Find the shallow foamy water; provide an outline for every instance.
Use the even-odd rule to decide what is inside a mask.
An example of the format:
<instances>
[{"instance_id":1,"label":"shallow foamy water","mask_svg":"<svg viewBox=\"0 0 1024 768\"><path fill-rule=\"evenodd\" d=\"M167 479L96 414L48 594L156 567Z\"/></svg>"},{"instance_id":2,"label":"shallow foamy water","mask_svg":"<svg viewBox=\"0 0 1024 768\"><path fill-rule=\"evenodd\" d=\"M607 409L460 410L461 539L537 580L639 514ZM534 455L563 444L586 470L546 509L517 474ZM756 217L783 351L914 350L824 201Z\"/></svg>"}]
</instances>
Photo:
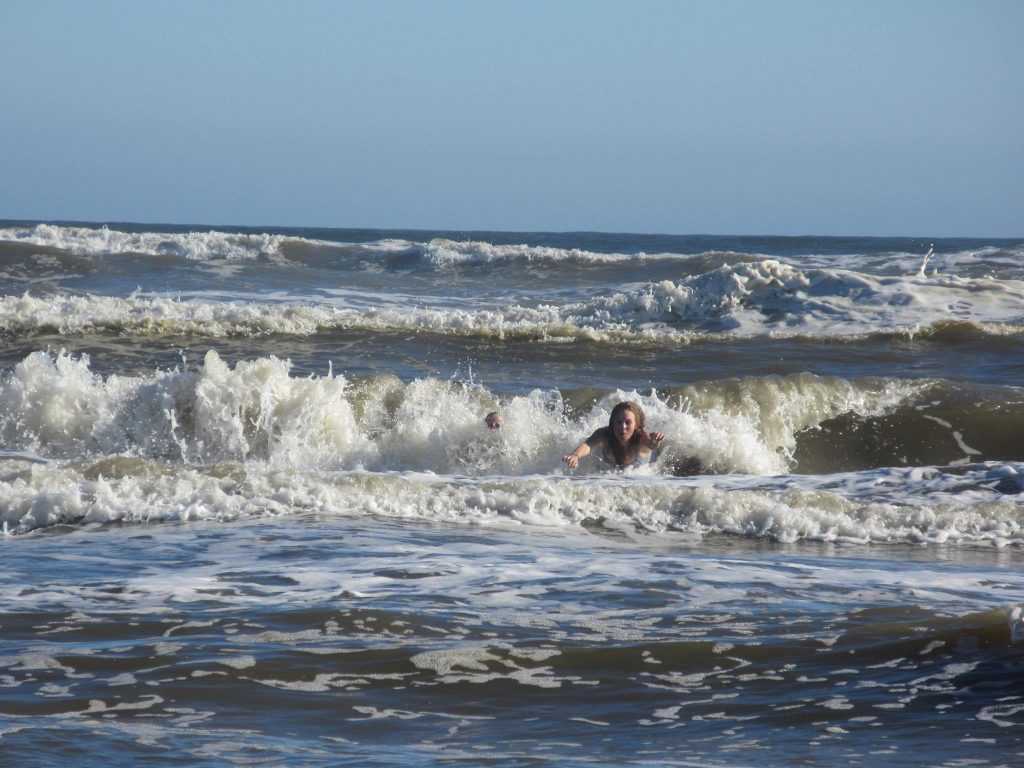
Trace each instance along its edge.
<instances>
[{"instance_id":1,"label":"shallow foamy water","mask_svg":"<svg viewBox=\"0 0 1024 768\"><path fill-rule=\"evenodd\" d=\"M590 762L741 765L795 759L917 765L971 758L995 765L1020 756L1024 699L1018 685L1022 654L1009 638L1009 606L1024 599L1019 550L787 545L673 535L545 533L304 515L246 523L149 528L97 527L4 544L6 605L0 659L5 754L32 765L37 745L58 738L70 744L99 740L106 764L242 762L249 758L327 766L341 763L437 765L458 759L498 766L540 761L560 764L578 754Z\"/></svg>"}]
</instances>

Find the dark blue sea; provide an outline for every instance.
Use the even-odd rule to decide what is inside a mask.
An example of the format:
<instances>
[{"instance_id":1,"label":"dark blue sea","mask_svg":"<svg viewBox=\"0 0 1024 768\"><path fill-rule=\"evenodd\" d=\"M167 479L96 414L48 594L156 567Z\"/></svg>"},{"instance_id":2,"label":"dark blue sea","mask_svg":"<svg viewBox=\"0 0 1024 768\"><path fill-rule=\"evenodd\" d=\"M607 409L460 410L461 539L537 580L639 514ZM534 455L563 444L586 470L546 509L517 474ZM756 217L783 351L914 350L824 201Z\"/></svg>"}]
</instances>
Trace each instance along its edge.
<instances>
[{"instance_id":1,"label":"dark blue sea","mask_svg":"<svg viewBox=\"0 0 1024 768\"><path fill-rule=\"evenodd\" d=\"M0 221L0 766L210 766L1021 766L1024 755L1024 240L344 230ZM613 405L626 399L642 406L647 428L668 436L651 463L615 470L593 456L571 471L560 458L607 421ZM491 411L504 419L499 430L483 424Z\"/></svg>"}]
</instances>

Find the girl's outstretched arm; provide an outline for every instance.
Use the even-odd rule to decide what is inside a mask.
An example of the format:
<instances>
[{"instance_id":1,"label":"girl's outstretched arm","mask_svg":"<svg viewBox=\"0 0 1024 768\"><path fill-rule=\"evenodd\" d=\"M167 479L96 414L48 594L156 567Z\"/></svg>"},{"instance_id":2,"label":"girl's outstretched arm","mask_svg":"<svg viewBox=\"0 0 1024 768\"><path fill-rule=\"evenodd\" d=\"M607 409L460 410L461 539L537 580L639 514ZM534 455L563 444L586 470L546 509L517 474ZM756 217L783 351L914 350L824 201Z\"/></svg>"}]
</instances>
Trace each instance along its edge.
<instances>
[{"instance_id":1,"label":"girl's outstretched arm","mask_svg":"<svg viewBox=\"0 0 1024 768\"><path fill-rule=\"evenodd\" d=\"M605 440L604 428L596 431L576 448L572 453L563 456L563 460L569 468L574 469L578 466L580 460L590 454L593 446L599 442Z\"/></svg>"},{"instance_id":2,"label":"girl's outstretched arm","mask_svg":"<svg viewBox=\"0 0 1024 768\"><path fill-rule=\"evenodd\" d=\"M580 460L590 454L591 448L585 440L573 452L563 456L563 461L571 469L577 468Z\"/></svg>"}]
</instances>

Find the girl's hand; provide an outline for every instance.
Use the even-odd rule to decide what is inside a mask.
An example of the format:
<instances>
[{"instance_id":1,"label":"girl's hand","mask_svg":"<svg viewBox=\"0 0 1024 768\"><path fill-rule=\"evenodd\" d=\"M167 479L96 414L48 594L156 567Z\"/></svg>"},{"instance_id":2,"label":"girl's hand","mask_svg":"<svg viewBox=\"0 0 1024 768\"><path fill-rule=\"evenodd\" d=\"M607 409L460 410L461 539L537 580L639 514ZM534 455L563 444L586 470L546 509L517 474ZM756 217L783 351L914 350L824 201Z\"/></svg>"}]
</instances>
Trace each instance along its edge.
<instances>
[{"instance_id":1,"label":"girl's hand","mask_svg":"<svg viewBox=\"0 0 1024 768\"><path fill-rule=\"evenodd\" d=\"M660 432L649 433L649 438L652 444L656 445L661 443L665 438L664 433Z\"/></svg>"},{"instance_id":2,"label":"girl's hand","mask_svg":"<svg viewBox=\"0 0 1024 768\"><path fill-rule=\"evenodd\" d=\"M563 456L563 462L567 464L570 469L574 469L578 467L579 461L579 457L575 453L571 453Z\"/></svg>"}]
</instances>

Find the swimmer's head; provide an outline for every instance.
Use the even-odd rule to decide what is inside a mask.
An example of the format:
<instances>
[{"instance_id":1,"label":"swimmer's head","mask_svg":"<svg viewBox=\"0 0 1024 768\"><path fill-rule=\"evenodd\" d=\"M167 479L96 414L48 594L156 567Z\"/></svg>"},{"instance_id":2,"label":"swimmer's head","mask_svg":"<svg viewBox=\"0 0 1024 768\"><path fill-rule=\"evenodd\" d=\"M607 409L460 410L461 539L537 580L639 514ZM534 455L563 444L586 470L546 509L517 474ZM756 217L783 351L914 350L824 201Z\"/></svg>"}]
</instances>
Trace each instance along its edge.
<instances>
[{"instance_id":1,"label":"swimmer's head","mask_svg":"<svg viewBox=\"0 0 1024 768\"><path fill-rule=\"evenodd\" d=\"M503 418L496 412L489 412L485 418L485 423L488 429L493 430L500 429L503 424Z\"/></svg>"},{"instance_id":2,"label":"swimmer's head","mask_svg":"<svg viewBox=\"0 0 1024 768\"><path fill-rule=\"evenodd\" d=\"M642 408L636 403L629 401L619 402L613 409L609 419L609 428L618 441L624 445L635 440L639 440L644 431L645 423L645 417Z\"/></svg>"}]
</instances>

